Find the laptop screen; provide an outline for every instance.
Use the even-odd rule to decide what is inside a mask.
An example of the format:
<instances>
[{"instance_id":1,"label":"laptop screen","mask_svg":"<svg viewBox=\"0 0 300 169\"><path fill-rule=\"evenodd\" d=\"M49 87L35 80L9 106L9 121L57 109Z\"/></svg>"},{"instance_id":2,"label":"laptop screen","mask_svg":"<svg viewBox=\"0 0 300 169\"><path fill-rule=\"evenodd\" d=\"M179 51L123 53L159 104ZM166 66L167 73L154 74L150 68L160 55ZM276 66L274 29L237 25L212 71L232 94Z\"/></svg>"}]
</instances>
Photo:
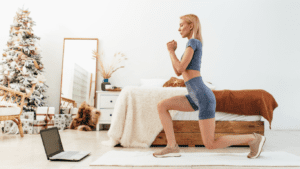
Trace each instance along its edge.
<instances>
[{"instance_id":1,"label":"laptop screen","mask_svg":"<svg viewBox=\"0 0 300 169\"><path fill-rule=\"evenodd\" d=\"M63 149L60 138L59 134L58 129L57 127L54 127L46 129L40 131L40 132L44 146L46 154L48 159L52 156L63 151Z\"/></svg>"}]
</instances>

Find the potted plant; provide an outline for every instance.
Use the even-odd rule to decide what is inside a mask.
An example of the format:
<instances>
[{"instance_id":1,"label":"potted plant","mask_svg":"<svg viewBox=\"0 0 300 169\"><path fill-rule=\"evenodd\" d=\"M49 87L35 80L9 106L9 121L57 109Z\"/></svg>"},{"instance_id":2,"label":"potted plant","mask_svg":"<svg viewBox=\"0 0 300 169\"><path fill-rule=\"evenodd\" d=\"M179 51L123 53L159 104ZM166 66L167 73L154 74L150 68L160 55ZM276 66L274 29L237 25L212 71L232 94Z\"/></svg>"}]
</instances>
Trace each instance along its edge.
<instances>
[{"instance_id":1,"label":"potted plant","mask_svg":"<svg viewBox=\"0 0 300 169\"><path fill-rule=\"evenodd\" d=\"M119 66L118 68L118 64L123 60L127 60L129 58L126 58L124 54L120 52L116 53L115 54L112 62L108 69L104 67L103 58L100 56L103 56L103 51L101 55L99 55L94 49L93 54L93 59L97 58L97 59L100 64L100 69L96 70L99 71L100 71L100 75L104 78L102 83L101 84L101 88L104 92L105 90L105 85L110 85L110 82L109 84L108 79L113 75L111 74L121 68L124 68L124 66Z\"/></svg>"}]
</instances>

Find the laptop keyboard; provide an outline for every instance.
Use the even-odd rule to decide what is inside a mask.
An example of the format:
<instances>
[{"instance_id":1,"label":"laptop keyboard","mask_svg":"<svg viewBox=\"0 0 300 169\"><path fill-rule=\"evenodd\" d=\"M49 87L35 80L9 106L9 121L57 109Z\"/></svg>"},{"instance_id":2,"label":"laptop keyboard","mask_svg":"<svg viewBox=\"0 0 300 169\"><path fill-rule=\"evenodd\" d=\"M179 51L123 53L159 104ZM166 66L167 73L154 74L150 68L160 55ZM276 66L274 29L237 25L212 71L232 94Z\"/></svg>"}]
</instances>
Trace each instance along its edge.
<instances>
[{"instance_id":1,"label":"laptop keyboard","mask_svg":"<svg viewBox=\"0 0 300 169\"><path fill-rule=\"evenodd\" d=\"M68 151L56 157L57 158L61 158L61 157L65 158L69 158L74 155L78 153L79 152L73 151Z\"/></svg>"},{"instance_id":2,"label":"laptop keyboard","mask_svg":"<svg viewBox=\"0 0 300 169\"><path fill-rule=\"evenodd\" d=\"M74 155L79 153L74 151L71 151L67 152L64 156L64 157L69 158Z\"/></svg>"}]
</instances>

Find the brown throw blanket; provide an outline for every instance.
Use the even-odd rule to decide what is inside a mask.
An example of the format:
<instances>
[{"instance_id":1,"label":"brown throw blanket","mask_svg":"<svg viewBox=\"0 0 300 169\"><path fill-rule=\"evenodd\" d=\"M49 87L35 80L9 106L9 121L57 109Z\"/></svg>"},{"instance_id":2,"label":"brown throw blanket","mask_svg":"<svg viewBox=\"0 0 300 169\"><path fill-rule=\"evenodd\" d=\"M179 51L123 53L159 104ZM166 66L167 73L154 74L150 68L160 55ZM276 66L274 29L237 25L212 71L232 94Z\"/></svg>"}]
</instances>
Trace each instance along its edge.
<instances>
[{"instance_id":1,"label":"brown throw blanket","mask_svg":"<svg viewBox=\"0 0 300 169\"><path fill-rule=\"evenodd\" d=\"M271 130L271 124L273 117L273 111L278 105L276 101L272 95L266 91L261 89L245 90L230 90L224 89L226 90L212 90L215 95L216 99L216 112L225 112L234 114L245 115L260 115L262 116L269 121L270 127Z\"/></svg>"}]
</instances>

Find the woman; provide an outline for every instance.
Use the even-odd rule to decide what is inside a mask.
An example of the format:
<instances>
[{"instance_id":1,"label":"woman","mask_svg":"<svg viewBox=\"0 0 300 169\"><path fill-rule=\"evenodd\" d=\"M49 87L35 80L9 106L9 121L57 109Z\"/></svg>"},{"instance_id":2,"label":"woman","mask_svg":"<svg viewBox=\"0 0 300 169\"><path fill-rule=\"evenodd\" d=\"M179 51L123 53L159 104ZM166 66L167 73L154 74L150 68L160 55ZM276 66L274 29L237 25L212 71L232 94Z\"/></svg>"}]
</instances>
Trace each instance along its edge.
<instances>
[{"instance_id":1,"label":"woman","mask_svg":"<svg viewBox=\"0 0 300 169\"><path fill-rule=\"evenodd\" d=\"M193 14L189 14L180 17L180 26L178 30L183 38L188 38L188 40L184 54L179 62L176 56L175 52L177 45L176 41L167 42L167 48L169 52L175 73L179 76L182 75L189 94L180 96L175 96L171 98L163 100L158 103L157 107L159 114L167 139L167 146L163 149L152 154L156 157L181 157L178 144L176 142L173 127L172 119L168 111L168 110L191 111L199 111L199 126L203 143L207 149L225 148L229 146L245 143L249 144L251 150L247 157L250 158L257 158L260 154L266 139L265 137L257 133L241 135L232 135L222 136L216 139L214 138L215 132L215 116L216 100L214 94L204 83L201 76L200 71L202 51L203 41L201 33L201 27L200 22L197 16Z\"/></svg>"}]
</instances>

